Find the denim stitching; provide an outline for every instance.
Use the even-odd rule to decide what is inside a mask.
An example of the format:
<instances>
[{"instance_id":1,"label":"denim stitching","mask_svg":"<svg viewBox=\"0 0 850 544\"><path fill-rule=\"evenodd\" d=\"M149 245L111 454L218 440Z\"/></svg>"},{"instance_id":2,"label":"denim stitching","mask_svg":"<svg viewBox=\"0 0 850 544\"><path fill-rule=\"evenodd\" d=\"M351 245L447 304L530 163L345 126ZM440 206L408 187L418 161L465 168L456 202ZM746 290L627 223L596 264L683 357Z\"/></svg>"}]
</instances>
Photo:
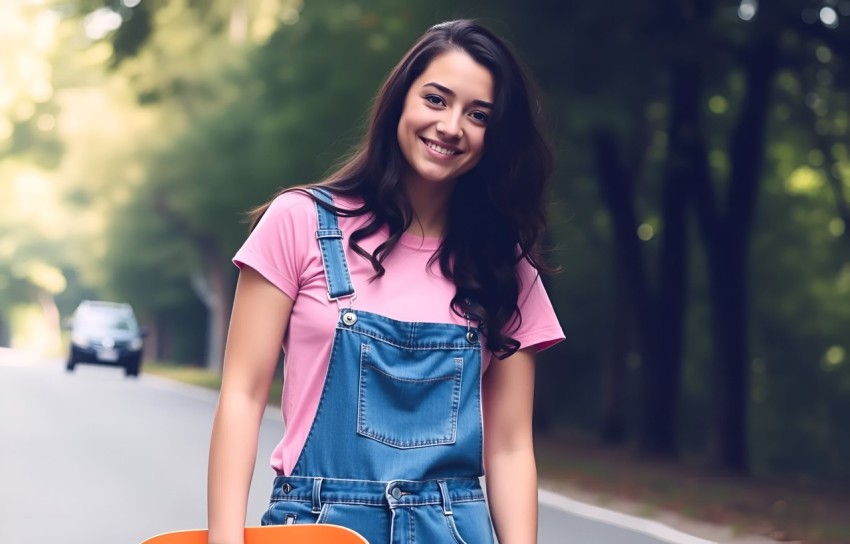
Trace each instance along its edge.
<instances>
[{"instance_id":1,"label":"denim stitching","mask_svg":"<svg viewBox=\"0 0 850 544\"><path fill-rule=\"evenodd\" d=\"M434 351L445 350L469 350L480 351L480 345L470 345L465 339L456 343L429 343L418 346L404 345L377 333L355 326L343 326L337 325L337 331L348 331L360 334L382 342L397 348L413 351L421 351L430 350Z\"/></svg>"},{"instance_id":2,"label":"denim stitching","mask_svg":"<svg viewBox=\"0 0 850 544\"><path fill-rule=\"evenodd\" d=\"M393 380L410 383L425 383L445 381L455 379L455 374L440 377L420 379L397 377L383 371L379 368L377 366L365 363L364 366L371 368L383 375ZM456 362L460 358L455 358Z\"/></svg>"},{"instance_id":3,"label":"denim stitching","mask_svg":"<svg viewBox=\"0 0 850 544\"><path fill-rule=\"evenodd\" d=\"M361 344L361 351L358 387L358 396L357 433L381 443L394 447L409 449L451 444L456 442L463 368L463 357L454 357L455 371L453 375L444 377L421 380L399 378L382 371L374 365L367 363L367 358L372 348L367 344ZM451 428L449 435L435 438L407 440L397 439L386 434L372 430L367 421L367 403L365 391L366 387L366 371L369 367L391 379L411 383L425 383L429 382L453 380L452 395L452 402L450 414Z\"/></svg>"},{"instance_id":4,"label":"denim stitching","mask_svg":"<svg viewBox=\"0 0 850 544\"><path fill-rule=\"evenodd\" d=\"M326 501L322 506L317 519L316 524L325 524L330 513L331 503Z\"/></svg>"},{"instance_id":5,"label":"denim stitching","mask_svg":"<svg viewBox=\"0 0 850 544\"><path fill-rule=\"evenodd\" d=\"M342 238L343 236L342 231L338 228L324 228L326 229L319 228L316 232L317 239L325 239Z\"/></svg>"},{"instance_id":6,"label":"denim stitching","mask_svg":"<svg viewBox=\"0 0 850 544\"><path fill-rule=\"evenodd\" d=\"M465 333L468 329L465 324L439 322L417 321L404 321L376 313L362 310L358 312L372 320L382 322L391 325L410 326L408 325L414 324L431 327L432 326L443 330L458 329L462 329L462 333ZM478 327L471 327L472 330L478 330Z\"/></svg>"},{"instance_id":7,"label":"denim stitching","mask_svg":"<svg viewBox=\"0 0 850 544\"><path fill-rule=\"evenodd\" d=\"M478 414L479 424L476 431L478 437L479 451L480 453L478 457L479 461L479 473L483 474L485 472L484 467L484 450L483 435L484 431L483 400L481 392L482 385L483 361L479 360L478 369L478 375L473 377L473 393L478 405Z\"/></svg>"},{"instance_id":8,"label":"denim stitching","mask_svg":"<svg viewBox=\"0 0 850 544\"><path fill-rule=\"evenodd\" d=\"M427 488L412 491L401 500L402 506L418 505L441 504L443 495L439 489L433 489L434 480L363 480L339 478L323 479L323 489L330 487L332 491L322 492L321 503L348 504L387 505L383 489L391 482L409 490L423 486ZM315 477L295 476L278 476L275 480L270 500L275 503L280 502L300 503L306 505L312 503ZM464 477L441 478L446 484L449 497L452 503L481 502L485 500L484 493L477 485L477 479ZM357 497L348 498L331 495L346 493L333 488L340 485L354 487L351 493ZM293 484L297 486L288 494L283 494L281 488L286 484ZM357 489L357 484L363 484L373 489ZM457 486L476 486L470 489L458 489ZM374 498L364 498L364 494L373 496ZM427 496L416 496L421 494L427 494Z\"/></svg>"},{"instance_id":9,"label":"denim stitching","mask_svg":"<svg viewBox=\"0 0 850 544\"><path fill-rule=\"evenodd\" d=\"M331 498L323 497L322 501L323 507L330 504L347 505L382 506L387 506L386 500L377 499L347 498ZM441 506L443 501L439 498L431 499L406 499L401 503L396 505L397 507L418 506ZM310 499L302 498L278 498L271 498L270 505L289 502L302 504L306 505L311 503ZM452 504L463 503L484 502L484 495L476 497L470 497L452 498Z\"/></svg>"},{"instance_id":10,"label":"denim stitching","mask_svg":"<svg viewBox=\"0 0 850 544\"><path fill-rule=\"evenodd\" d=\"M411 346L415 344L415 339L417 323L413 322L415 323L411 323L409 332L407 345L411 345Z\"/></svg>"},{"instance_id":11,"label":"denim stitching","mask_svg":"<svg viewBox=\"0 0 850 544\"><path fill-rule=\"evenodd\" d=\"M346 261L341 247L334 247L342 245L341 239L332 238L334 239L319 239L322 256L329 298L333 300L349 295L353 293L353 288L351 284Z\"/></svg>"},{"instance_id":12,"label":"denim stitching","mask_svg":"<svg viewBox=\"0 0 850 544\"><path fill-rule=\"evenodd\" d=\"M317 227L316 236L318 240L322 258L329 299L333 300L352 295L354 291L344 251L342 232L339 228L338 217L315 202L317 214ZM320 189L312 189L311 193L324 202L332 204L332 197L327 191Z\"/></svg>"},{"instance_id":13,"label":"denim stitching","mask_svg":"<svg viewBox=\"0 0 850 544\"><path fill-rule=\"evenodd\" d=\"M362 429L365 425L366 399L364 393L366 379L364 370L365 366L364 361L371 349L370 344L361 344L361 351L358 386L358 398L357 431L359 434L361 427Z\"/></svg>"},{"instance_id":14,"label":"denim stitching","mask_svg":"<svg viewBox=\"0 0 850 544\"><path fill-rule=\"evenodd\" d=\"M456 379L453 397L453 403L452 412L454 415L452 422L452 436L457 437L457 428L459 416L459 411L460 395L462 390L463 370L464 361L462 357L455 357Z\"/></svg>"},{"instance_id":15,"label":"denim stitching","mask_svg":"<svg viewBox=\"0 0 850 544\"><path fill-rule=\"evenodd\" d=\"M387 483L391 482L413 486L431 485L436 481L432 479L422 480L372 480L357 478L323 478L324 482L333 485L337 483L342 482L353 484L360 484L384 487ZM317 476L286 476L279 474L274 481L287 481L290 483L304 482L304 486L312 486ZM453 476L446 478L439 478L452 485L462 485L478 478L471 476Z\"/></svg>"},{"instance_id":16,"label":"denim stitching","mask_svg":"<svg viewBox=\"0 0 850 544\"><path fill-rule=\"evenodd\" d=\"M443 516L445 520L451 534L453 538L457 544L466 544L465 540L460 535L455 523L452 515L444 515Z\"/></svg>"},{"instance_id":17,"label":"denim stitching","mask_svg":"<svg viewBox=\"0 0 850 544\"><path fill-rule=\"evenodd\" d=\"M328 389L327 384L331 381L334 365L329 364L326 376L324 382L325 382L311 427L297 460L291 472L290 476L299 476L298 472L308 445L312 438L323 410ZM338 349L339 345L339 335L335 333L331 351L330 360L332 360Z\"/></svg>"}]
</instances>

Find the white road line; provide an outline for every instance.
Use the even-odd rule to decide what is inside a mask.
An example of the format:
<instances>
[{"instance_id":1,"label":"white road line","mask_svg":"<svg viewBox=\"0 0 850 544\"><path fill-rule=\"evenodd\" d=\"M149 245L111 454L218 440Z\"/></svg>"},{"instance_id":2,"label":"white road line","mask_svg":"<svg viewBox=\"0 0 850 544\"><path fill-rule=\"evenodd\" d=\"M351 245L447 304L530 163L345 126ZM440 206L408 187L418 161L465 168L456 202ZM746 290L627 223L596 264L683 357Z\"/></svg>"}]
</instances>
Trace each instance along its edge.
<instances>
[{"instance_id":1,"label":"white road line","mask_svg":"<svg viewBox=\"0 0 850 544\"><path fill-rule=\"evenodd\" d=\"M672 544L719 544L716 542L696 537L674 529L659 522L629 515L584 503L541 488L538 492L539 502L550 507L575 515L644 534ZM198 386L183 383L167 378L150 375L143 375L145 381L151 382L160 388L174 391L195 398L215 401L218 395L217 391ZM282 423L282 417L279 407L268 405L263 418Z\"/></svg>"},{"instance_id":2,"label":"white road line","mask_svg":"<svg viewBox=\"0 0 850 544\"><path fill-rule=\"evenodd\" d=\"M539 489L538 494L540 503L568 513L607 524L620 527L645 534L673 544L716 544L718 543L696 537L681 532L655 521L628 515L580 502L547 490ZM174 391L195 398L215 401L219 392L198 386L183 383L167 378L150 375L144 375L145 381L151 382L160 388ZM263 418L282 423L282 416L279 408L269 405L266 410Z\"/></svg>"},{"instance_id":3,"label":"white road line","mask_svg":"<svg viewBox=\"0 0 850 544\"><path fill-rule=\"evenodd\" d=\"M644 534L674 544L717 544L716 542L703 539L681 532L655 521L628 515L577 501L550 491L539 489L538 494L540 503L565 512L585 518L620 527Z\"/></svg>"}]
</instances>

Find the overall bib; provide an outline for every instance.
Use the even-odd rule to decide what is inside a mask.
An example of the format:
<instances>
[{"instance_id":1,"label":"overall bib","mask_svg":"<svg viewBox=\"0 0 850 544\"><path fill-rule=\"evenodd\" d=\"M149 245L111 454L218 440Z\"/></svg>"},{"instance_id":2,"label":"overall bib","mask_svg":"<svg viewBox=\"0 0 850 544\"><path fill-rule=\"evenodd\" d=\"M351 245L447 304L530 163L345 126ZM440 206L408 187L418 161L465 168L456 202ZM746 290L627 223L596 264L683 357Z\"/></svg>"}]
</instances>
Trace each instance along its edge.
<instances>
[{"instance_id":1,"label":"overall bib","mask_svg":"<svg viewBox=\"0 0 850 544\"><path fill-rule=\"evenodd\" d=\"M262 520L263 524L329 523L350 527L364 536L371 544L442 543L474 544L494 542L489 514L478 478L483 472L483 437L481 403L481 346L477 327L443 323L403 322L341 304L341 298L354 302L354 291L344 253L343 240L336 215L317 205L318 227L316 235L320 245L329 297L340 306L327 374L314 422L291 476L276 476L269 507ZM329 203L332 197L324 191L312 192Z\"/></svg>"}]
</instances>

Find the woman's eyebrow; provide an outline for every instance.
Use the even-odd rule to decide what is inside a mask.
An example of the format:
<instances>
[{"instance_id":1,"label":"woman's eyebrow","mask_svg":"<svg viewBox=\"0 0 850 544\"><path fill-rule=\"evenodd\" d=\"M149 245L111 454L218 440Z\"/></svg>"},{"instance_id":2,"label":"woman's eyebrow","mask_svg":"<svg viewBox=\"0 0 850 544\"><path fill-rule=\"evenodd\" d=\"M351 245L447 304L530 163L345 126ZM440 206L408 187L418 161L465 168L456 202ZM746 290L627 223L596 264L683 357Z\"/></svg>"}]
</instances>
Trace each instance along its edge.
<instances>
[{"instance_id":1,"label":"woman's eyebrow","mask_svg":"<svg viewBox=\"0 0 850 544\"><path fill-rule=\"evenodd\" d=\"M450 89L438 83L434 82L430 82L423 85L423 87L431 86L444 93L451 96L456 96L456 93ZM478 99L471 101L476 105L490 109L494 108L493 103Z\"/></svg>"}]
</instances>

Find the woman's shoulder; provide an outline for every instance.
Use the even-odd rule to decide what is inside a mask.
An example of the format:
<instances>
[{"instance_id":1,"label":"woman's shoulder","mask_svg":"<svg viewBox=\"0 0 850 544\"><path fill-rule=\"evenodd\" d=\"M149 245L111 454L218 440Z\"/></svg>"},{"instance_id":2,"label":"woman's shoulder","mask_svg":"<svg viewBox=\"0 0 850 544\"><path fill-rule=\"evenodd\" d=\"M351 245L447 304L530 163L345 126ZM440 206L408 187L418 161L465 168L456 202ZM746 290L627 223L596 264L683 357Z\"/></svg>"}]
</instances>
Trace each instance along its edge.
<instances>
[{"instance_id":1,"label":"woman's shoulder","mask_svg":"<svg viewBox=\"0 0 850 544\"><path fill-rule=\"evenodd\" d=\"M303 187L284 191L274 198L268 210L277 213L284 213L288 212L303 213L308 212L315 213L316 209L315 201L307 192L310 187ZM355 195L345 195L333 194L333 201L334 205L344 210L348 210L360 208L363 203L363 199Z\"/></svg>"},{"instance_id":2,"label":"woman's shoulder","mask_svg":"<svg viewBox=\"0 0 850 544\"><path fill-rule=\"evenodd\" d=\"M363 201L362 197L355 195L345 195L335 194L333 197L334 205L344 210L352 210L361 208L363 205Z\"/></svg>"},{"instance_id":3,"label":"woman's shoulder","mask_svg":"<svg viewBox=\"0 0 850 544\"><path fill-rule=\"evenodd\" d=\"M297 214L315 210L314 202L312 198L302 190L297 189L287 190L277 195L272 201L267 211L274 215L295 213Z\"/></svg>"},{"instance_id":4,"label":"woman's shoulder","mask_svg":"<svg viewBox=\"0 0 850 544\"><path fill-rule=\"evenodd\" d=\"M306 192L307 187L302 190L301 188L286 190L275 197L271 202L260 221L260 225L266 225L276 230L291 230L304 231L315 230L317 223L317 205L313 198ZM345 210L352 210L362 207L362 199L356 196L340 195L334 195L333 202L336 207ZM366 216L360 215L354 217L342 215L339 219L341 229L346 230L355 230L361 226Z\"/></svg>"},{"instance_id":5,"label":"woman's shoulder","mask_svg":"<svg viewBox=\"0 0 850 544\"><path fill-rule=\"evenodd\" d=\"M296 190L286 190L276 196L269 202L252 233L255 236L281 236L283 232L300 231L304 229L315 229L316 222L314 202L308 195Z\"/></svg>"}]
</instances>

